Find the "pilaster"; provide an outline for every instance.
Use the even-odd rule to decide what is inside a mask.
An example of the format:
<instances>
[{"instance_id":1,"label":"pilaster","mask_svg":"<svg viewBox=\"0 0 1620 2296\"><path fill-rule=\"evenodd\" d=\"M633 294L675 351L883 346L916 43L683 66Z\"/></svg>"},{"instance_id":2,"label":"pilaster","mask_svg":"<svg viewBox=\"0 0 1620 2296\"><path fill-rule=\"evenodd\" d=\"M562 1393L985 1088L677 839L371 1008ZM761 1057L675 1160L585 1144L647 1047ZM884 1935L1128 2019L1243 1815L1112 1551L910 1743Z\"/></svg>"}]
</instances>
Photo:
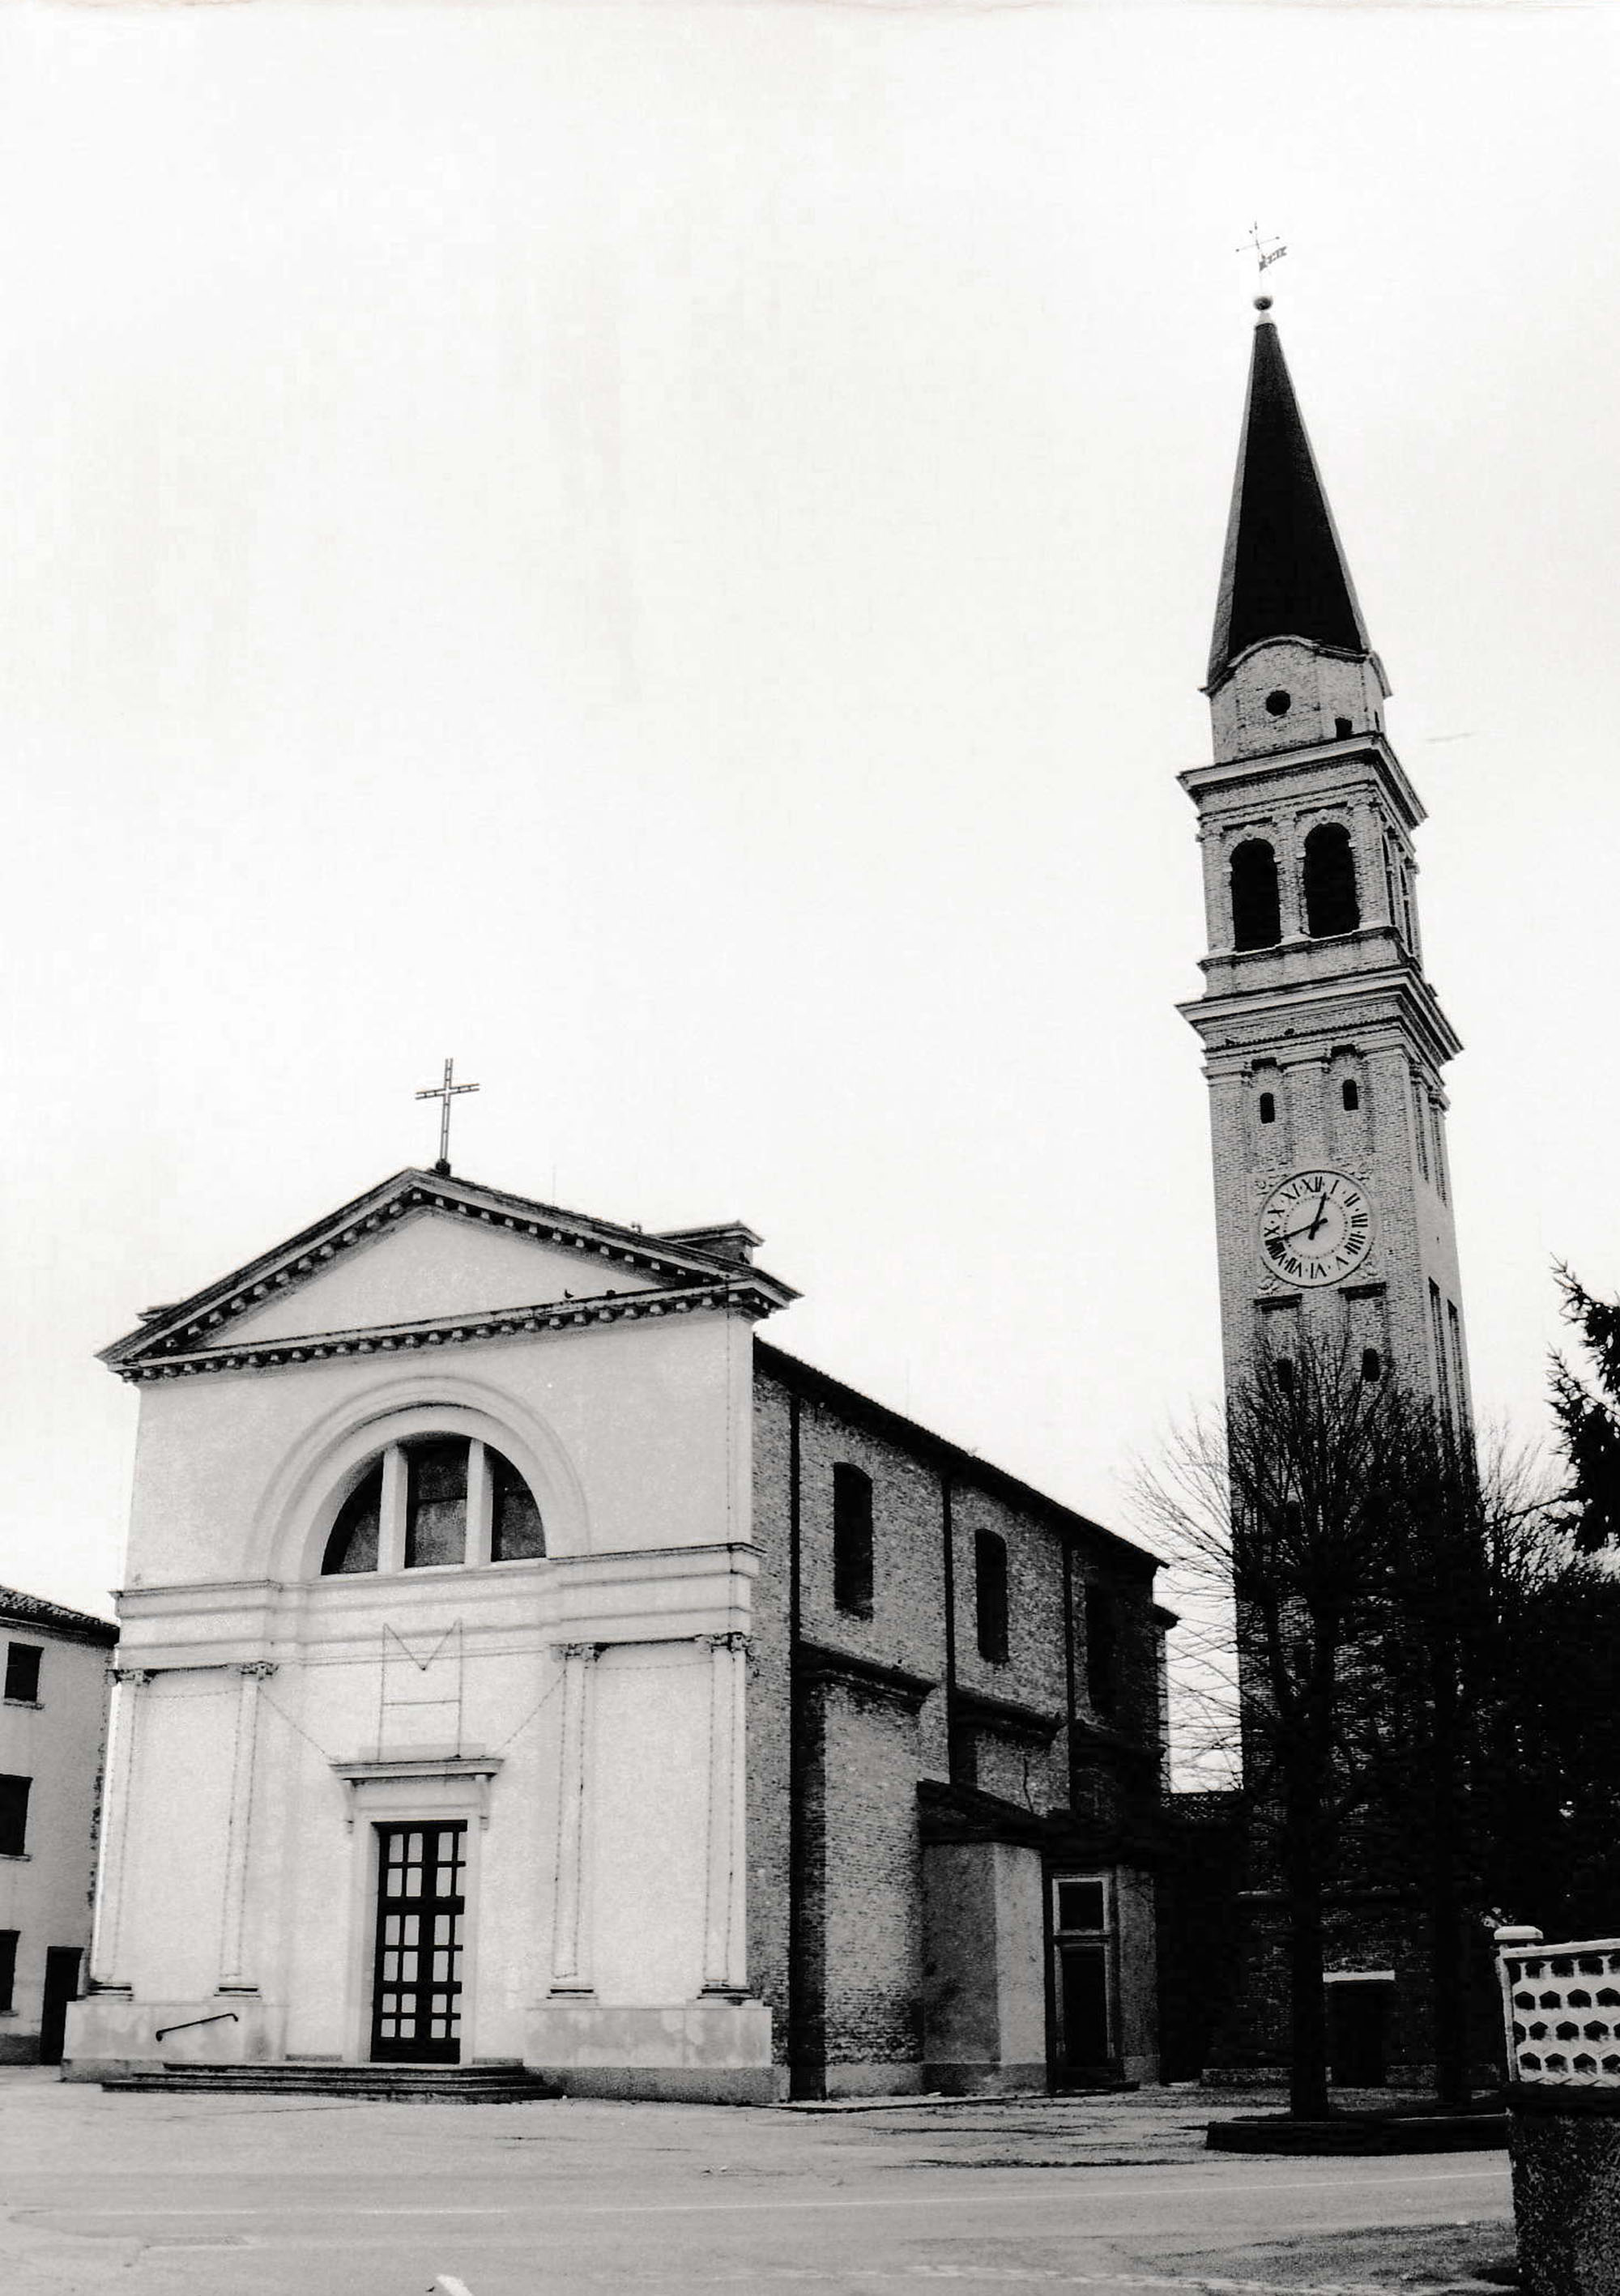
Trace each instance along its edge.
<instances>
[{"instance_id":1,"label":"pilaster","mask_svg":"<svg viewBox=\"0 0 1620 2296\"><path fill-rule=\"evenodd\" d=\"M132 1988L118 1972L131 1800L137 1774L136 1759L141 1708L138 1694L152 1679L152 1669L109 1667L108 1676L114 1687L110 1730L111 1746L99 1871L95 1890L88 1980L93 1992L127 1992Z\"/></svg>"},{"instance_id":2,"label":"pilaster","mask_svg":"<svg viewBox=\"0 0 1620 2296\"><path fill-rule=\"evenodd\" d=\"M706 1890L703 1993L736 1997L746 1991L745 1729L747 1637L738 1632L703 1637L710 1652L710 1751Z\"/></svg>"},{"instance_id":3,"label":"pilaster","mask_svg":"<svg viewBox=\"0 0 1620 2296\"><path fill-rule=\"evenodd\" d=\"M254 1660L237 1665L238 1692L223 1903L220 1978L218 1991L255 1995L259 1988L249 1972L245 1941L247 1881L251 1845L259 1705L262 1685L278 1670L272 1661Z\"/></svg>"},{"instance_id":4,"label":"pilaster","mask_svg":"<svg viewBox=\"0 0 1620 2296\"><path fill-rule=\"evenodd\" d=\"M557 1831L550 1992L553 1997L588 1997L592 1994L586 1861L587 1777L588 1761L591 1680L598 1646L593 1643L558 1645L563 1668L557 1816Z\"/></svg>"}]
</instances>

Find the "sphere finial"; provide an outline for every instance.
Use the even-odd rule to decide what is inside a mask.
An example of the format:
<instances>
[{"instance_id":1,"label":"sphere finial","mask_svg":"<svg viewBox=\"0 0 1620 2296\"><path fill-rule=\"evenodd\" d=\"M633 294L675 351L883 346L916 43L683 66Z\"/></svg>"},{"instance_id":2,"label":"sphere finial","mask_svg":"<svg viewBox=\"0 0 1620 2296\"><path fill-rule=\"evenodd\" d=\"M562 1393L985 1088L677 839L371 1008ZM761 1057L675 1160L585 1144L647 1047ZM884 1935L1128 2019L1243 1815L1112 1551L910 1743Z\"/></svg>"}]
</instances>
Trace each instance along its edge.
<instances>
[{"instance_id":1,"label":"sphere finial","mask_svg":"<svg viewBox=\"0 0 1620 2296\"><path fill-rule=\"evenodd\" d=\"M1267 294L1260 294L1254 299L1254 308L1258 311L1263 313L1271 309L1273 298Z\"/></svg>"}]
</instances>

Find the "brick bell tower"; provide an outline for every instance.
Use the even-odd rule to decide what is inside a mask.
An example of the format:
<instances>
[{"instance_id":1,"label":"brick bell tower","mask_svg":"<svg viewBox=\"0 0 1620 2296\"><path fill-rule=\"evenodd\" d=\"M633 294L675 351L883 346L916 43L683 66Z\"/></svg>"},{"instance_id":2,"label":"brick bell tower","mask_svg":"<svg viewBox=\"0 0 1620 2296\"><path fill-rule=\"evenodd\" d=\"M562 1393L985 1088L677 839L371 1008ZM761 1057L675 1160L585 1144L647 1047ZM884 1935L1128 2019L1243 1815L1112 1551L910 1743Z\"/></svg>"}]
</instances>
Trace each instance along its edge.
<instances>
[{"instance_id":1,"label":"brick bell tower","mask_svg":"<svg viewBox=\"0 0 1620 2296\"><path fill-rule=\"evenodd\" d=\"M1197 808L1208 936L1203 996L1180 1008L1203 1041L1210 1093L1224 1357L1229 1384L1238 1380L1257 1341L1282 1349L1299 1336L1346 1345L1367 1379L1396 1372L1460 1428L1469 1414L1467 1364L1444 1129L1443 1066L1461 1047L1422 969L1412 839L1425 812L1384 731L1385 671L1369 641L1271 314L1271 298L1261 296L1207 676L1214 759L1179 776Z\"/></svg>"}]
</instances>

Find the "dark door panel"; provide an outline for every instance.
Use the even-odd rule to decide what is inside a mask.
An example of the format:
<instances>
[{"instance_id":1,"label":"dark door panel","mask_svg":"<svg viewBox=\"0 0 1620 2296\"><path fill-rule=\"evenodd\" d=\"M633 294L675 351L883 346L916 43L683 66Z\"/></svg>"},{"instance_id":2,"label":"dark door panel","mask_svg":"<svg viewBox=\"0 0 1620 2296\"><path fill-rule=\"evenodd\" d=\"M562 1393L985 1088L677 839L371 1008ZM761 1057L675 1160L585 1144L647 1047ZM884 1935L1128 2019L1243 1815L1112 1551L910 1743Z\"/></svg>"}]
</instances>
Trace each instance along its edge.
<instances>
[{"instance_id":1,"label":"dark door panel","mask_svg":"<svg viewBox=\"0 0 1620 2296\"><path fill-rule=\"evenodd\" d=\"M377 2062L459 2062L460 2054L463 1932L465 1912L465 1824L379 1827L378 1891L373 1997L372 2059Z\"/></svg>"},{"instance_id":2,"label":"dark door panel","mask_svg":"<svg viewBox=\"0 0 1620 2296\"><path fill-rule=\"evenodd\" d=\"M66 2007L78 1997L81 1960L81 1948L48 1948L42 1999L39 2056L40 2063L61 2063L63 2055Z\"/></svg>"}]
</instances>

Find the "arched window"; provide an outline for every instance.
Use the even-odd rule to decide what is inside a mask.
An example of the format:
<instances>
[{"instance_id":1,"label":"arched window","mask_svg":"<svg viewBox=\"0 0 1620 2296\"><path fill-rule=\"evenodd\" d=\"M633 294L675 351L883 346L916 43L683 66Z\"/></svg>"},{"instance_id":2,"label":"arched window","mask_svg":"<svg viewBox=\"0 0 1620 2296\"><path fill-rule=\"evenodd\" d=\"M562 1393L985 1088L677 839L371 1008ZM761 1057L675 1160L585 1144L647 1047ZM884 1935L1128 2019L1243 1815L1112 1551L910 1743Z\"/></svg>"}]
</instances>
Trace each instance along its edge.
<instances>
[{"instance_id":1,"label":"arched window","mask_svg":"<svg viewBox=\"0 0 1620 2296\"><path fill-rule=\"evenodd\" d=\"M1340 823L1325 823L1312 829L1306 837L1304 848L1304 892L1307 930L1312 937L1327 937L1357 931L1361 922L1353 855L1348 829Z\"/></svg>"},{"instance_id":2,"label":"arched window","mask_svg":"<svg viewBox=\"0 0 1620 2296\"><path fill-rule=\"evenodd\" d=\"M1381 1354L1377 1349L1369 1347L1363 1350L1361 1360L1361 1376L1363 1381L1369 1383L1375 1383L1381 1378L1383 1366Z\"/></svg>"},{"instance_id":3,"label":"arched window","mask_svg":"<svg viewBox=\"0 0 1620 2296\"><path fill-rule=\"evenodd\" d=\"M1260 1093L1258 1102L1259 1119L1262 1125L1271 1125L1276 1119L1276 1102L1274 1094L1269 1091Z\"/></svg>"},{"instance_id":4,"label":"arched window","mask_svg":"<svg viewBox=\"0 0 1620 2296\"><path fill-rule=\"evenodd\" d=\"M1278 874L1272 846L1262 839L1243 840L1232 851L1229 866L1230 893L1234 946L1240 950L1274 947L1281 939Z\"/></svg>"},{"instance_id":5,"label":"arched window","mask_svg":"<svg viewBox=\"0 0 1620 2296\"><path fill-rule=\"evenodd\" d=\"M523 1561L543 1557L547 1549L540 1513L523 1477L506 1456L475 1438L429 1434L392 1444L368 1465L337 1509L322 1557L321 1575L354 1575L385 1569L445 1567L468 1562Z\"/></svg>"},{"instance_id":6,"label":"arched window","mask_svg":"<svg viewBox=\"0 0 1620 2296\"><path fill-rule=\"evenodd\" d=\"M979 1530L974 1538L976 1631L979 1654L991 1663L1005 1663L1008 1655L1008 1579L1006 1542L993 1531Z\"/></svg>"},{"instance_id":7,"label":"arched window","mask_svg":"<svg viewBox=\"0 0 1620 2296\"><path fill-rule=\"evenodd\" d=\"M467 1525L469 1445L462 1439L427 1438L404 1447L407 1487L405 1562L407 1569L463 1563L465 1558Z\"/></svg>"},{"instance_id":8,"label":"arched window","mask_svg":"<svg viewBox=\"0 0 1620 2296\"><path fill-rule=\"evenodd\" d=\"M341 1506L326 1544L322 1566L323 1575L374 1572L378 1565L382 1468L380 1459L370 1468Z\"/></svg>"},{"instance_id":9,"label":"arched window","mask_svg":"<svg viewBox=\"0 0 1620 2296\"><path fill-rule=\"evenodd\" d=\"M866 1620L873 1615L874 1552L872 1486L869 1477L858 1467L840 1462L833 1470L833 1557L835 1604L840 1611Z\"/></svg>"},{"instance_id":10,"label":"arched window","mask_svg":"<svg viewBox=\"0 0 1620 2296\"><path fill-rule=\"evenodd\" d=\"M544 1529L538 1506L523 1478L502 1454L485 1448L491 1488L491 1562L537 1560L547 1554Z\"/></svg>"}]
</instances>

